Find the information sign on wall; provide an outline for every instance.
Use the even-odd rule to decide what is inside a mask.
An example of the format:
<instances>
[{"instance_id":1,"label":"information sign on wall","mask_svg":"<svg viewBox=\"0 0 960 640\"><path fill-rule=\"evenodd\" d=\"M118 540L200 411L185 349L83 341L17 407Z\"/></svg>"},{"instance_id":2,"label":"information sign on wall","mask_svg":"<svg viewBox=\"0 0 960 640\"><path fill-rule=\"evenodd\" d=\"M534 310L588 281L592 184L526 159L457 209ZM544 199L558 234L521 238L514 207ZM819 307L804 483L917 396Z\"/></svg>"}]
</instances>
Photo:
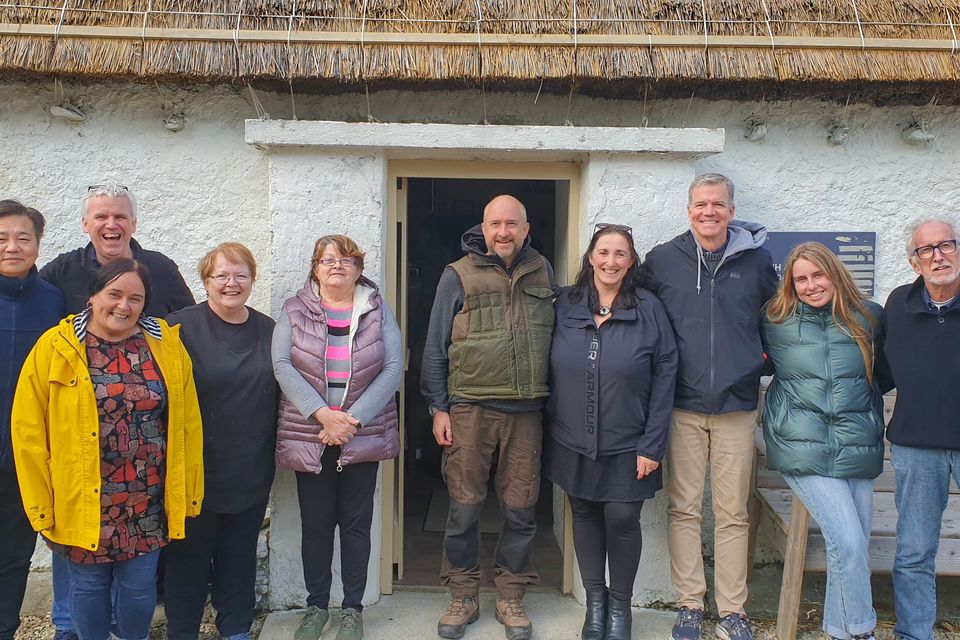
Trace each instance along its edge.
<instances>
[{"instance_id":1,"label":"information sign on wall","mask_svg":"<svg viewBox=\"0 0 960 640\"><path fill-rule=\"evenodd\" d=\"M789 252L797 245L803 242L814 241L822 243L838 256L853 276L855 282L865 295L872 298L874 294L875 276L875 258L876 232L825 232L803 231L801 232L770 232L764 245L772 255L775 269L782 280L782 272Z\"/></svg>"}]
</instances>

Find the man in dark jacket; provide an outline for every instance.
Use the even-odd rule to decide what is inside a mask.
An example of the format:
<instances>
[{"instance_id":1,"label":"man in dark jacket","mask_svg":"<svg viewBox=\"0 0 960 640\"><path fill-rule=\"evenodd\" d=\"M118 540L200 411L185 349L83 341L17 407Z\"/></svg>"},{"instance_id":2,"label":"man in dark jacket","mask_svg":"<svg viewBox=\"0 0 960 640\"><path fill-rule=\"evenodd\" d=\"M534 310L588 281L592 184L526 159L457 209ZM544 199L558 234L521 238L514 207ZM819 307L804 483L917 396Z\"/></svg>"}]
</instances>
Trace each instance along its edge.
<instances>
[{"instance_id":1,"label":"man in dark jacket","mask_svg":"<svg viewBox=\"0 0 960 640\"><path fill-rule=\"evenodd\" d=\"M162 253L143 249L133 238L137 224L136 201L126 187L114 185L91 186L83 199L81 224L90 241L86 246L61 254L45 265L39 275L63 292L67 313L78 313L85 308L90 295L89 287L97 271L103 264L120 257L132 258L146 265L150 271L153 290L149 307L144 310L147 315L161 317L195 303L194 299L176 264Z\"/></svg>"},{"instance_id":2,"label":"man in dark jacket","mask_svg":"<svg viewBox=\"0 0 960 640\"><path fill-rule=\"evenodd\" d=\"M41 269L40 277L57 287L63 294L67 314L77 314L86 307L90 294L90 285L102 265L121 257L132 258L146 265L151 272L152 292L148 306L143 310L146 315L160 317L194 304L194 299L175 263L162 253L143 249L133 238L137 224L136 202L127 187L116 185L96 185L90 187L82 200L82 229L91 239L86 246L59 255ZM57 630L55 640L77 640L69 614L69 578L64 560L57 554L53 554L52 567L54 590L52 621Z\"/></svg>"},{"instance_id":3,"label":"man in dark jacket","mask_svg":"<svg viewBox=\"0 0 960 640\"><path fill-rule=\"evenodd\" d=\"M957 233L954 224L941 220L927 220L912 226L907 239L907 256L918 277L914 282L897 288L889 296L885 305L887 332L884 350L897 390L897 401L886 434L892 445L892 462L896 476L895 500L898 511L896 552L893 571L896 618L895 636L905 640L931 640L936 616L935 564L944 509L948 499L950 476L960 485L960 398L956 386L960 373L960 257L957 253Z\"/></svg>"},{"instance_id":4,"label":"man in dark jacket","mask_svg":"<svg viewBox=\"0 0 960 640\"><path fill-rule=\"evenodd\" d=\"M0 337L0 470L0 587L0 640L12 640L19 625L19 614L26 587L31 558L35 547L36 535L28 520L22 503L14 466L10 429L11 407L22 364L40 335L58 322L63 315L63 298L58 290L39 278L35 264L45 223L43 216L37 211L12 200L2 200L0 204Z\"/></svg>"},{"instance_id":5,"label":"man in dark jacket","mask_svg":"<svg viewBox=\"0 0 960 640\"><path fill-rule=\"evenodd\" d=\"M723 640L752 640L745 613L749 522L747 511L754 447L753 443L760 376L764 363L759 331L761 308L776 290L778 280L768 251L762 247L767 231L759 224L734 222L734 184L723 175L711 173L698 176L689 187L688 210L690 230L650 251L644 262L653 279L652 289L664 304L678 340L679 366L665 468L668 505L668 541L672 581L678 593L679 613L672 632L672 640L699 640L706 587L701 550L701 513L708 460L711 472L715 525L715 591L720 620L714 633Z\"/></svg>"},{"instance_id":6,"label":"man in dark jacket","mask_svg":"<svg viewBox=\"0 0 960 640\"><path fill-rule=\"evenodd\" d=\"M541 412L548 394L549 356L553 319L552 299L555 287L552 269L546 259L529 245L526 212L519 200L505 195L494 198L485 208L483 222L464 233L462 243L466 256L448 266L441 276L431 314L421 373L421 390L431 408L434 438L444 449L442 470L451 498L443 549L441 584L449 588L453 599L438 625L438 634L445 638L460 638L479 615L479 520L485 499L492 455L498 444L500 451L495 484L505 520L495 556L496 618L503 624L508 640L522 640L532 637L532 626L521 604L527 586L540 580L529 559L536 530L535 509L539 494L542 429Z\"/></svg>"}]
</instances>

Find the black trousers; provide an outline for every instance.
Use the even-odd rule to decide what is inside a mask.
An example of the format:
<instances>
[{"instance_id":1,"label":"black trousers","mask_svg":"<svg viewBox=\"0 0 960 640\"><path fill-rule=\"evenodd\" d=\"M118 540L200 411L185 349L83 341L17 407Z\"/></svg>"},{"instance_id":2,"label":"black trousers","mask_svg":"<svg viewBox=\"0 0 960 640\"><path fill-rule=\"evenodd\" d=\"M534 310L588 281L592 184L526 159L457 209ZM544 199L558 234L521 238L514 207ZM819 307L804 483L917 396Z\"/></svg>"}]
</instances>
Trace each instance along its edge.
<instances>
[{"instance_id":1,"label":"black trousers","mask_svg":"<svg viewBox=\"0 0 960 640\"><path fill-rule=\"evenodd\" d=\"M638 569L642 546L640 518L643 501L626 503L590 501L570 496L572 510L574 545L584 587L588 591L599 591L606 587L606 568L609 563L610 580L609 594L619 600L632 601L634 580Z\"/></svg>"},{"instance_id":2,"label":"black trousers","mask_svg":"<svg viewBox=\"0 0 960 640\"><path fill-rule=\"evenodd\" d=\"M198 517L186 519L185 539L172 541L165 549L166 566L164 579L165 607L169 640L197 640L208 592L216 612L216 627L223 637L249 632L252 622L255 603L256 556L259 533L263 523L267 501L263 501L240 513L218 513L203 509Z\"/></svg>"},{"instance_id":3,"label":"black trousers","mask_svg":"<svg viewBox=\"0 0 960 640\"><path fill-rule=\"evenodd\" d=\"M360 463L348 465L338 472L337 463L341 447L327 447L321 458L322 469L320 474L296 472L302 531L301 551L305 584L308 594L307 605L328 609L331 586L335 528L340 527L341 573L344 591L343 607L362 611L362 599L366 587L368 562L371 550L370 531L373 514L373 498L376 486L379 462Z\"/></svg>"},{"instance_id":4,"label":"black trousers","mask_svg":"<svg viewBox=\"0 0 960 640\"><path fill-rule=\"evenodd\" d=\"M30 525L24 510L15 474L4 471L0 473L0 640L12 640L20 622L19 614L25 592L31 559L35 546L37 535Z\"/></svg>"}]
</instances>

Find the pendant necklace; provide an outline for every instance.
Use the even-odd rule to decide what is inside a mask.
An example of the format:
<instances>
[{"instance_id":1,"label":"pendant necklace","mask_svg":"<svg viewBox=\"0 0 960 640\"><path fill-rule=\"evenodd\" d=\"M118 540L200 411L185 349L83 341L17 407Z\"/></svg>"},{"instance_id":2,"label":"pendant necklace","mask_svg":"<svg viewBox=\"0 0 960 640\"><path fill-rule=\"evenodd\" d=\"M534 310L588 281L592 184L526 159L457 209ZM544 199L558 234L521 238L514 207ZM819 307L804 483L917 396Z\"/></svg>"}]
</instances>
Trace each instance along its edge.
<instances>
[{"instance_id":1,"label":"pendant necklace","mask_svg":"<svg viewBox=\"0 0 960 640\"><path fill-rule=\"evenodd\" d=\"M598 312L599 316L604 317L608 317L611 313L611 309L610 307L605 305L601 305Z\"/></svg>"}]
</instances>

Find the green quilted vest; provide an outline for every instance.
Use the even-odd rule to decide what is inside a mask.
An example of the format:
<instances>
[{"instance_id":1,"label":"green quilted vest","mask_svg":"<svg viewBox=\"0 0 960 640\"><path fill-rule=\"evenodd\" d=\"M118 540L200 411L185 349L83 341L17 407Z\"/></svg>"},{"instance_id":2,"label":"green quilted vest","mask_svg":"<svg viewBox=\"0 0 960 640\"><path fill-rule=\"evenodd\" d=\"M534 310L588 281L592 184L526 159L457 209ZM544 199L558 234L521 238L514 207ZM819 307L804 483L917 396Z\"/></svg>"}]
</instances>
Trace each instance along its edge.
<instances>
[{"instance_id":1,"label":"green quilted vest","mask_svg":"<svg viewBox=\"0 0 960 640\"><path fill-rule=\"evenodd\" d=\"M554 318L552 290L545 258L534 250L528 248L522 261L509 276L501 266L486 261L479 255L469 254L451 265L459 276L464 292L463 309L454 317L450 346L448 350L449 363L448 394L470 400L497 400L530 399L548 396L549 357Z\"/></svg>"}]
</instances>

